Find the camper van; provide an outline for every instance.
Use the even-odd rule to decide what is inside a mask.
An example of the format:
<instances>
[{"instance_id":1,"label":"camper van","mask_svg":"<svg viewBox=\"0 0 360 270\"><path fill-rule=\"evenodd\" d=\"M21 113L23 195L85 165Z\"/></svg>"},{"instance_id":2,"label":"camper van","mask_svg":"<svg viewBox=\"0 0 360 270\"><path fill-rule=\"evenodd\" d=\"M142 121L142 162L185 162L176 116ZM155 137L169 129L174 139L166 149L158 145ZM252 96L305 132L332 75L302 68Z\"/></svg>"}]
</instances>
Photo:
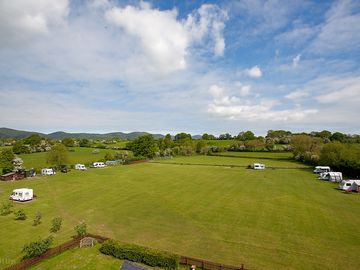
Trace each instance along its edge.
<instances>
[{"instance_id":1,"label":"camper van","mask_svg":"<svg viewBox=\"0 0 360 270\"><path fill-rule=\"evenodd\" d=\"M254 162L253 167L255 170L264 170L265 168L265 164L255 163Z\"/></svg>"},{"instance_id":2,"label":"camper van","mask_svg":"<svg viewBox=\"0 0 360 270\"><path fill-rule=\"evenodd\" d=\"M44 176L45 175L52 175L56 174L55 170L51 168L45 168L41 170L41 174Z\"/></svg>"},{"instance_id":3,"label":"camper van","mask_svg":"<svg viewBox=\"0 0 360 270\"><path fill-rule=\"evenodd\" d=\"M11 200L18 201L28 201L33 199L33 189L26 188L22 188L20 189L14 189L10 197Z\"/></svg>"},{"instance_id":4,"label":"camper van","mask_svg":"<svg viewBox=\"0 0 360 270\"><path fill-rule=\"evenodd\" d=\"M325 173L320 173L319 177L320 178L318 179L325 180L333 182L341 182L343 180L342 173L340 172L323 172Z\"/></svg>"},{"instance_id":5,"label":"camper van","mask_svg":"<svg viewBox=\"0 0 360 270\"><path fill-rule=\"evenodd\" d=\"M353 191L360 192L360 180L344 180L340 183L339 188L339 189L349 191Z\"/></svg>"},{"instance_id":6,"label":"camper van","mask_svg":"<svg viewBox=\"0 0 360 270\"><path fill-rule=\"evenodd\" d=\"M92 167L95 168L101 168L107 166L102 162L93 162Z\"/></svg>"},{"instance_id":7,"label":"camper van","mask_svg":"<svg viewBox=\"0 0 360 270\"><path fill-rule=\"evenodd\" d=\"M75 170L86 170L87 169L84 164L76 164L75 166Z\"/></svg>"},{"instance_id":8,"label":"camper van","mask_svg":"<svg viewBox=\"0 0 360 270\"><path fill-rule=\"evenodd\" d=\"M313 172L318 174L326 172L330 172L331 170L329 166L316 166Z\"/></svg>"}]
</instances>

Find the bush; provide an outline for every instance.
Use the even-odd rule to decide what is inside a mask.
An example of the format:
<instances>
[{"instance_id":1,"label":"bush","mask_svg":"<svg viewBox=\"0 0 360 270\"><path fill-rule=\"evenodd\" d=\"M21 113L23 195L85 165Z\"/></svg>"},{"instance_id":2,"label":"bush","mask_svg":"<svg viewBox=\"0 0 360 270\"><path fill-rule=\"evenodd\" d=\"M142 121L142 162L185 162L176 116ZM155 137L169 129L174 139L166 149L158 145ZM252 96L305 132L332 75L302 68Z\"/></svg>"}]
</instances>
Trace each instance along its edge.
<instances>
[{"instance_id":1,"label":"bush","mask_svg":"<svg viewBox=\"0 0 360 270\"><path fill-rule=\"evenodd\" d=\"M52 236L50 236L44 239L39 238L37 241L28 243L29 244L24 245L23 250L22 248L22 253L26 253L25 254L22 259L26 259L31 258L37 256L39 256L49 249L53 239Z\"/></svg>"},{"instance_id":2,"label":"bush","mask_svg":"<svg viewBox=\"0 0 360 270\"><path fill-rule=\"evenodd\" d=\"M61 217L57 217L53 219L52 222L52 227L50 228L50 232L54 233L58 232L61 228L62 223L62 219Z\"/></svg>"},{"instance_id":3,"label":"bush","mask_svg":"<svg viewBox=\"0 0 360 270\"><path fill-rule=\"evenodd\" d=\"M154 267L160 267L168 269L177 269L179 265L179 256L171 253L156 250L144 247L131 244L126 244L122 243L112 240L108 240L103 243L100 249L103 254L110 255L116 258L121 259L126 259L132 261L142 263Z\"/></svg>"},{"instance_id":4,"label":"bush","mask_svg":"<svg viewBox=\"0 0 360 270\"><path fill-rule=\"evenodd\" d=\"M87 231L87 225L84 223L82 223L77 225L74 227L75 233L76 231L76 236L79 237L86 235Z\"/></svg>"},{"instance_id":5,"label":"bush","mask_svg":"<svg viewBox=\"0 0 360 270\"><path fill-rule=\"evenodd\" d=\"M37 212L35 217L33 221L33 226L36 226L40 224L41 222L42 214L39 212Z\"/></svg>"},{"instance_id":6,"label":"bush","mask_svg":"<svg viewBox=\"0 0 360 270\"><path fill-rule=\"evenodd\" d=\"M15 218L15 220L26 220L27 217L26 214L23 209L19 209L18 211L14 212Z\"/></svg>"},{"instance_id":7,"label":"bush","mask_svg":"<svg viewBox=\"0 0 360 270\"><path fill-rule=\"evenodd\" d=\"M6 203L2 203L0 210L0 215L4 216L10 214L12 212L11 208L13 207L13 203L11 202L4 202Z\"/></svg>"}]
</instances>

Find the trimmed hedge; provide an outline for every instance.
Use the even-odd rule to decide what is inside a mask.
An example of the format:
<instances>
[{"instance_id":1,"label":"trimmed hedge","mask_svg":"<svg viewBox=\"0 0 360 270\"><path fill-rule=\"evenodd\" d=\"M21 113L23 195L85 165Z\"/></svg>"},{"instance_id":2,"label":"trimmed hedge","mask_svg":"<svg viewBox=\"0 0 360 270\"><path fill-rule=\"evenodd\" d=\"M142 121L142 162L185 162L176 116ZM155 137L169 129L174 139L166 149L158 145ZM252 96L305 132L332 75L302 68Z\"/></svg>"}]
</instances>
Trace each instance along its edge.
<instances>
[{"instance_id":1,"label":"trimmed hedge","mask_svg":"<svg viewBox=\"0 0 360 270\"><path fill-rule=\"evenodd\" d=\"M179 256L171 253L156 250L136 245L131 244L127 244L112 240L106 240L102 245L99 250L104 254L112 256L119 259L124 259L145 264L154 267L156 266L168 269L177 269L179 265Z\"/></svg>"}]
</instances>

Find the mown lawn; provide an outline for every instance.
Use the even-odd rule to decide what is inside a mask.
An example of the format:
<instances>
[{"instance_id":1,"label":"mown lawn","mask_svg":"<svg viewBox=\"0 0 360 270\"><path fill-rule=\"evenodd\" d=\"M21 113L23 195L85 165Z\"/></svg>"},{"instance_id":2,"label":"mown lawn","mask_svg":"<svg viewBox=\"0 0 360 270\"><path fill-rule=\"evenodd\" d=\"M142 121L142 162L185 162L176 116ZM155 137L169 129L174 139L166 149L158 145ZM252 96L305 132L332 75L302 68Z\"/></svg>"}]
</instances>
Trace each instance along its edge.
<instances>
[{"instance_id":1,"label":"mown lawn","mask_svg":"<svg viewBox=\"0 0 360 270\"><path fill-rule=\"evenodd\" d=\"M235 265L242 263L252 269L360 269L360 262L356 255L360 246L360 194L345 194L335 189L336 184L320 181L309 170L297 169L294 162L279 159L271 160L265 159L267 163L279 164L293 168L258 171L237 167L224 167L151 163L90 170L84 172L72 171L70 173L10 183L0 183L0 201L6 201L12 189L19 187L32 187L38 196L34 202L23 204L16 204L15 209L23 208L29 217L27 221L15 221L12 216L0 216L0 267L7 265L21 258L20 250L24 243L49 235L50 220L56 216L63 216L63 227L55 237L55 244L62 243L72 237L74 225L82 221L88 223L88 231L123 241L170 251L180 254ZM215 164L238 162L248 163L250 159L219 157L199 157L183 158L184 161L196 163L201 162ZM43 223L36 227L32 226L32 220L38 210L43 214Z\"/></svg>"},{"instance_id":2,"label":"mown lawn","mask_svg":"<svg viewBox=\"0 0 360 270\"><path fill-rule=\"evenodd\" d=\"M69 155L69 164L74 164L78 163L87 164L98 161L104 158L105 154L109 152L113 153L122 152L118 150L89 148L77 147L69 148L68 157ZM23 159L25 168L43 168L50 165L46 163L46 158L47 152L39 152L41 153L24 154L18 155ZM99 151L96 155L92 153L94 150Z\"/></svg>"}]
</instances>

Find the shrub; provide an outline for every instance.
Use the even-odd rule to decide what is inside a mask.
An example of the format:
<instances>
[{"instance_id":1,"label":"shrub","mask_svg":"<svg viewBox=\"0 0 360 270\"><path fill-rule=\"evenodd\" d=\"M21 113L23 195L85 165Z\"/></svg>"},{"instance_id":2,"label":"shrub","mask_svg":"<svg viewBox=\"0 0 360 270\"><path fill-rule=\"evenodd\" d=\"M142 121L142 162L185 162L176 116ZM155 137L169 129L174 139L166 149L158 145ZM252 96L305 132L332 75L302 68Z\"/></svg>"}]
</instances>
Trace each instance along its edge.
<instances>
[{"instance_id":1,"label":"shrub","mask_svg":"<svg viewBox=\"0 0 360 270\"><path fill-rule=\"evenodd\" d=\"M23 209L19 209L18 211L14 212L15 218L15 220L25 220L27 218L26 214Z\"/></svg>"},{"instance_id":2,"label":"shrub","mask_svg":"<svg viewBox=\"0 0 360 270\"><path fill-rule=\"evenodd\" d=\"M104 242L100 248L100 252L104 254L112 256L119 259L126 259L132 261L142 263L154 267L160 267L168 269L177 269L179 265L179 256L171 253L156 250L144 247L131 244L126 244L113 240L109 240Z\"/></svg>"},{"instance_id":3,"label":"shrub","mask_svg":"<svg viewBox=\"0 0 360 270\"><path fill-rule=\"evenodd\" d=\"M75 232L77 237L80 237L86 235L87 231L87 227L86 223L82 223L77 225L74 227Z\"/></svg>"},{"instance_id":4,"label":"shrub","mask_svg":"<svg viewBox=\"0 0 360 270\"><path fill-rule=\"evenodd\" d=\"M53 239L52 236L50 236L44 239L39 238L37 241L28 243L29 244L25 244L21 252L26 254L22 258L25 259L31 258L37 256L39 256L49 249Z\"/></svg>"},{"instance_id":5,"label":"shrub","mask_svg":"<svg viewBox=\"0 0 360 270\"><path fill-rule=\"evenodd\" d=\"M33 221L33 226L36 226L40 224L41 222L42 214L39 212L37 212L35 217Z\"/></svg>"},{"instance_id":6,"label":"shrub","mask_svg":"<svg viewBox=\"0 0 360 270\"><path fill-rule=\"evenodd\" d=\"M50 232L54 233L58 232L61 228L62 223L62 219L61 217L57 217L53 219L52 222L52 227L50 228Z\"/></svg>"},{"instance_id":7,"label":"shrub","mask_svg":"<svg viewBox=\"0 0 360 270\"><path fill-rule=\"evenodd\" d=\"M0 210L0 215L4 216L10 214L12 212L11 208L13 207L13 203L11 202L4 202L6 203L2 203Z\"/></svg>"}]
</instances>

